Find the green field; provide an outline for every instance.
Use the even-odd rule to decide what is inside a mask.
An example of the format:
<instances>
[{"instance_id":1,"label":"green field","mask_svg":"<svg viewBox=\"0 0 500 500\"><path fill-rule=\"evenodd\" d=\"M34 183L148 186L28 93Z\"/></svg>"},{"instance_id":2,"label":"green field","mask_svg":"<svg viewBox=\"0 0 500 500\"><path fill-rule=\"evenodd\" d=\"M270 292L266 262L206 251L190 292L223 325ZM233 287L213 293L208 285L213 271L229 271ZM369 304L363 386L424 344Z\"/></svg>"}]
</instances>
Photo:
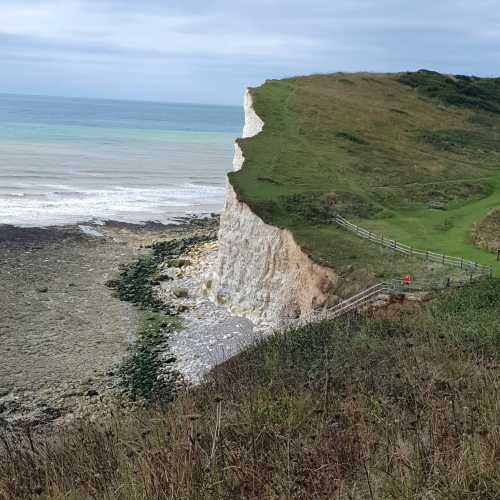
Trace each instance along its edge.
<instances>
[{"instance_id":1,"label":"green field","mask_svg":"<svg viewBox=\"0 0 500 500\"><path fill-rule=\"evenodd\" d=\"M384 75L362 74L321 75L268 82L252 91L256 111L265 123L264 131L256 137L238 140L246 159L243 169L228 175L237 195L268 223L290 229L298 242L315 260L335 267L350 262L362 269L382 275L421 270L421 263L389 256L390 252L367 248L367 244L332 225L332 216L337 212L360 225L419 248L471 259L500 270L495 255L475 247L471 236L473 228L492 209L500 206L500 79L451 76L425 71L415 73Z\"/></svg>"},{"instance_id":2,"label":"green field","mask_svg":"<svg viewBox=\"0 0 500 500\"><path fill-rule=\"evenodd\" d=\"M488 197L455 208L451 208L444 211L422 208L414 210L393 211L391 218L378 220L360 221L367 229L390 235L400 241L413 246L455 256L462 256L467 259L476 261L482 264L494 267L497 277L500 273L500 262L496 262L496 256L474 246L472 239L472 231L475 224L484 218L491 209L500 207L500 175L489 179L494 190Z\"/></svg>"}]
</instances>

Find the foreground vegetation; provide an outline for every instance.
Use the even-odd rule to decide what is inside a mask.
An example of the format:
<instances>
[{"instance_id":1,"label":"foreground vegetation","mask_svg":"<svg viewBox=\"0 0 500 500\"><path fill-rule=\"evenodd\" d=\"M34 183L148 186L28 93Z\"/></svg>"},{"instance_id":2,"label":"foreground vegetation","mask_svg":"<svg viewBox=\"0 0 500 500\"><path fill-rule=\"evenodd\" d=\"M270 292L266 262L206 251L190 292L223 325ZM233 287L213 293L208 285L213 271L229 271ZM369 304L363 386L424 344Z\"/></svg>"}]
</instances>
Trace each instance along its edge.
<instances>
[{"instance_id":1,"label":"foreground vegetation","mask_svg":"<svg viewBox=\"0 0 500 500\"><path fill-rule=\"evenodd\" d=\"M206 384L183 392L166 410L152 410L132 416L116 413L110 421L94 423L83 422L77 428L62 430L45 442L38 442L26 432L0 435L0 499L187 499L408 499L500 499L500 347L500 283L494 279L466 289L452 291L428 305L396 315L397 303L388 315L397 319L352 316L278 334L264 341L212 372Z\"/></svg>"},{"instance_id":2,"label":"foreground vegetation","mask_svg":"<svg viewBox=\"0 0 500 500\"><path fill-rule=\"evenodd\" d=\"M265 121L264 132L255 137L238 140L246 159L243 169L228 176L239 197L267 222L290 229L298 241L313 258L337 267L346 253L358 256L362 266L378 266L381 262L357 242L353 243L331 221L335 212L412 246L475 260L485 265L500 267L490 253L474 246L472 228L492 209L500 205L500 80L458 76L449 76L427 71L391 75L353 74L321 75L269 81L252 91L256 111Z\"/></svg>"}]
</instances>

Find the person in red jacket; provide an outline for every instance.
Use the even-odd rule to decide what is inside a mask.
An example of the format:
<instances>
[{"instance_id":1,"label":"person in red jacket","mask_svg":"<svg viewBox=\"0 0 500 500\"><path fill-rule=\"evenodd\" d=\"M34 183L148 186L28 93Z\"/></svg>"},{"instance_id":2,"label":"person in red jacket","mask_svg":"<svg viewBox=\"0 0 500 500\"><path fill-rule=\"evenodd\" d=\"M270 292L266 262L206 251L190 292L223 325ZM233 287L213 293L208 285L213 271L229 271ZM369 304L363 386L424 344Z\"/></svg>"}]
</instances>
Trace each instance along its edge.
<instances>
[{"instance_id":1,"label":"person in red jacket","mask_svg":"<svg viewBox=\"0 0 500 500\"><path fill-rule=\"evenodd\" d=\"M411 275L406 275L403 280L404 285L406 286L410 286L412 284L413 280Z\"/></svg>"}]
</instances>

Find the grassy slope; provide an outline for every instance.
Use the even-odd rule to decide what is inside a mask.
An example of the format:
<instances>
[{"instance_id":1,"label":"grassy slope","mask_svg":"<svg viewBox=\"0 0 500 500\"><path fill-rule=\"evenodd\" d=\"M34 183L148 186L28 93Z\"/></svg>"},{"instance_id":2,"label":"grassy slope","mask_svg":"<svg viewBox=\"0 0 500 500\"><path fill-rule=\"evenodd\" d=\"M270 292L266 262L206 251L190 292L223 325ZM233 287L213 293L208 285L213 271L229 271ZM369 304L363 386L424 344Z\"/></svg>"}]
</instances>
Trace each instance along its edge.
<instances>
[{"instance_id":1,"label":"grassy slope","mask_svg":"<svg viewBox=\"0 0 500 500\"><path fill-rule=\"evenodd\" d=\"M240 198L246 202L266 221L291 230L300 244L316 259L334 266L354 256L366 266L379 269L381 254L364 248L328 222L334 204L346 216L414 246L474 259L486 265L496 265L493 256L472 246L471 229L491 208L500 206L500 126L500 80L452 78L425 72L403 75L345 75L315 76L268 82L253 91L256 111L265 121L264 132L255 137L238 141L247 159L243 169L230 175L230 180ZM434 201L445 203L447 210L430 210L427 204ZM408 269L409 264L392 264L394 274Z\"/></svg>"},{"instance_id":2,"label":"grassy slope","mask_svg":"<svg viewBox=\"0 0 500 500\"><path fill-rule=\"evenodd\" d=\"M495 190L491 195L483 199L469 203L463 206L444 211L431 210L422 208L409 212L396 212L390 220L362 222L365 227L377 231L389 231L391 236L410 245L451 255L456 255L488 265L496 266L497 276L500 271L500 267L496 263L494 256L475 246L472 240L472 232L475 224L479 223L490 210L500 206L500 176L490 180Z\"/></svg>"},{"instance_id":3,"label":"grassy slope","mask_svg":"<svg viewBox=\"0 0 500 500\"><path fill-rule=\"evenodd\" d=\"M132 417L116 416L111 422L83 423L79 429L63 429L44 444L31 444L28 437L18 437L25 449L14 446L16 439L0 430L0 499L101 500L166 499L174 500L299 499L418 499L491 500L500 498L500 370L500 282L496 280L440 296L439 301L392 321L355 317L319 324L272 337L215 370L208 384L184 393L165 413L149 413Z\"/></svg>"}]
</instances>

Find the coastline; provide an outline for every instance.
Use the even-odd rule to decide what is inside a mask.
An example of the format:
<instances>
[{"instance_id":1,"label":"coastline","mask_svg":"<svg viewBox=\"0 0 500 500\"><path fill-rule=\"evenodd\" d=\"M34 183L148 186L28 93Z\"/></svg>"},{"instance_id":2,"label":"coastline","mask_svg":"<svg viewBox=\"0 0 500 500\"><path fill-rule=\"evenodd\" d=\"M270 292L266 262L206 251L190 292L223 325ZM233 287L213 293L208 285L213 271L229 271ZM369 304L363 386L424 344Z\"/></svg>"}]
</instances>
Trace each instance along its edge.
<instances>
[{"instance_id":1,"label":"coastline","mask_svg":"<svg viewBox=\"0 0 500 500\"><path fill-rule=\"evenodd\" d=\"M121 268L146 253L153 242L202 234L213 221L203 218L181 218L174 224L164 225L155 222L136 224L108 221L104 225L86 224L83 231L81 225L57 226L42 228L23 228L4 225L0 227L0 422L15 424L28 423L36 427L48 424L63 424L81 416L93 415L107 399L114 400L121 394L117 389L117 367L124 358L141 322L141 312L131 304L119 300L104 284L117 275Z\"/></svg>"}]
</instances>

